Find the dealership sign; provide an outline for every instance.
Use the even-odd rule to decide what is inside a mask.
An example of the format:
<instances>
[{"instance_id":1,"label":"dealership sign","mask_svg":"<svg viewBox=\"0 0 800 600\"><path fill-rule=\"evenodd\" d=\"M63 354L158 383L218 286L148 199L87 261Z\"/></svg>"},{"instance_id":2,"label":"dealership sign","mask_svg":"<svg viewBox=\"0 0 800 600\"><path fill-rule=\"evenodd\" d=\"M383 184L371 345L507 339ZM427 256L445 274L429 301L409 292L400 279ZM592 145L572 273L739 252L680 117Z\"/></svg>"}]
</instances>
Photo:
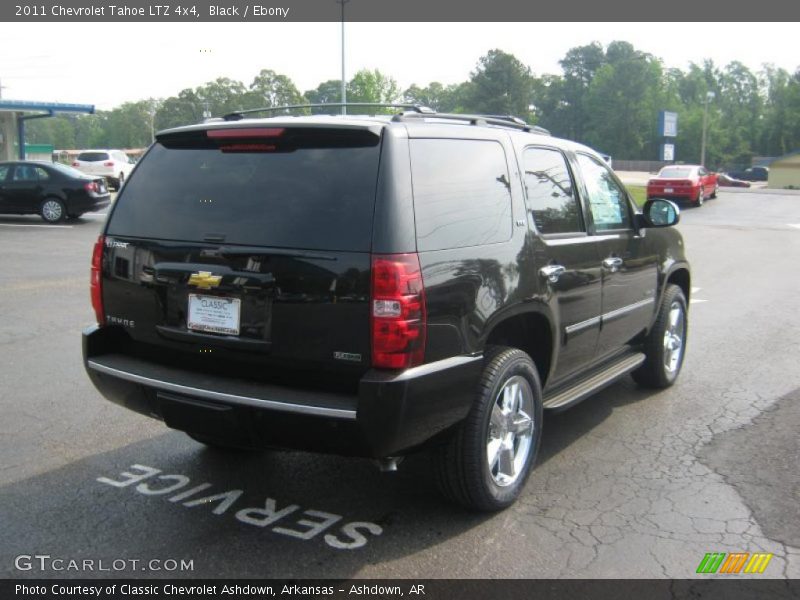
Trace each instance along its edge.
<instances>
[{"instance_id":1,"label":"dealership sign","mask_svg":"<svg viewBox=\"0 0 800 600\"><path fill-rule=\"evenodd\" d=\"M669 137L673 138L677 136L677 125L678 115L676 112L660 111L659 115L658 132L660 137Z\"/></svg>"}]
</instances>

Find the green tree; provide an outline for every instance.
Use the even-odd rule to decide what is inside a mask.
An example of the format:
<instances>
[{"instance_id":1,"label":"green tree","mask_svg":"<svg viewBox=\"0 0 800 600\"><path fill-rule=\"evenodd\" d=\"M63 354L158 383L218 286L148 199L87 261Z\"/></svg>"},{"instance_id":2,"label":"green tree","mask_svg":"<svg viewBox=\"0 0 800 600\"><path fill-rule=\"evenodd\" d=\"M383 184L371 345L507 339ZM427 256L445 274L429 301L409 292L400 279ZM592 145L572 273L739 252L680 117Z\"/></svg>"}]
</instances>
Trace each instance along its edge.
<instances>
[{"instance_id":1,"label":"green tree","mask_svg":"<svg viewBox=\"0 0 800 600\"><path fill-rule=\"evenodd\" d=\"M162 102L157 111L155 117L155 126L157 130L166 129L201 122L203 118L204 107L204 103L194 90L190 89L185 89L179 92L177 96L169 97Z\"/></svg>"},{"instance_id":2,"label":"green tree","mask_svg":"<svg viewBox=\"0 0 800 600\"><path fill-rule=\"evenodd\" d=\"M424 87L420 87L415 84L411 85L403 94L403 101L407 103L416 104L434 109L438 112L463 112L463 108L464 100L463 96L464 84L454 84L446 86L438 82L433 82Z\"/></svg>"},{"instance_id":3,"label":"green tree","mask_svg":"<svg viewBox=\"0 0 800 600\"><path fill-rule=\"evenodd\" d=\"M800 70L793 75L783 69L776 68L771 65L766 65L761 75L761 86L764 99L763 114L763 123L759 148L761 154L774 156L781 155L800 149Z\"/></svg>"},{"instance_id":4,"label":"green tree","mask_svg":"<svg viewBox=\"0 0 800 600\"><path fill-rule=\"evenodd\" d=\"M372 70L362 69L356 73L347 85L347 102L382 103L396 103L400 95L400 90L398 84L392 77L385 75L376 69ZM375 112L394 112L390 110L378 110Z\"/></svg>"},{"instance_id":5,"label":"green tree","mask_svg":"<svg viewBox=\"0 0 800 600\"><path fill-rule=\"evenodd\" d=\"M315 89L306 91L304 95L308 103L315 104L341 103L341 80L328 80L321 83ZM311 110L312 114L330 114L330 109L319 108Z\"/></svg>"},{"instance_id":6,"label":"green tree","mask_svg":"<svg viewBox=\"0 0 800 600\"><path fill-rule=\"evenodd\" d=\"M263 69L254 79L249 88L249 93L244 101L246 105L253 104L252 108L271 107L302 104L304 99L290 78L269 69Z\"/></svg>"},{"instance_id":7,"label":"green tree","mask_svg":"<svg viewBox=\"0 0 800 600\"><path fill-rule=\"evenodd\" d=\"M531 106L533 98L534 79L529 68L512 55L495 48L479 59L478 65L471 75L469 88L465 89L466 110L482 114L512 115L527 119L531 117Z\"/></svg>"},{"instance_id":8,"label":"green tree","mask_svg":"<svg viewBox=\"0 0 800 600\"><path fill-rule=\"evenodd\" d=\"M586 138L591 146L621 159L656 158L657 142L656 132L659 101L661 97L662 69L659 61L650 55L636 50L627 42L614 41L610 44L606 52L606 63L597 70L588 89L586 104L589 115Z\"/></svg>"},{"instance_id":9,"label":"green tree","mask_svg":"<svg viewBox=\"0 0 800 600\"><path fill-rule=\"evenodd\" d=\"M576 140L585 140L587 135L590 121L592 116L587 107L587 98L590 86L597 72L607 61L602 45L596 42L570 49L565 56L559 63L563 71L563 79L551 90L558 93L558 101L555 105L553 117L555 127L563 137Z\"/></svg>"},{"instance_id":10,"label":"green tree","mask_svg":"<svg viewBox=\"0 0 800 600\"><path fill-rule=\"evenodd\" d=\"M250 107L246 105L246 97L248 100L247 89L243 83L226 77L221 77L195 89L195 94L200 100L205 110L206 105L211 116L221 116L228 113Z\"/></svg>"}]
</instances>

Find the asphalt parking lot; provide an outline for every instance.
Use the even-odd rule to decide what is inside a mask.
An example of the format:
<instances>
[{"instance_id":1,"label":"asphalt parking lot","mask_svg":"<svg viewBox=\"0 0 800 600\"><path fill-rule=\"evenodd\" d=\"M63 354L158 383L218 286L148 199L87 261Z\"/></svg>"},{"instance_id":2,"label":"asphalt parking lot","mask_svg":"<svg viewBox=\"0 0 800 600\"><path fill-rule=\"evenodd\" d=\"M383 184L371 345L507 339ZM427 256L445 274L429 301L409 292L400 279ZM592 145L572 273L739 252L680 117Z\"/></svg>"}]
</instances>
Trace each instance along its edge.
<instances>
[{"instance_id":1,"label":"asphalt parking lot","mask_svg":"<svg viewBox=\"0 0 800 600\"><path fill-rule=\"evenodd\" d=\"M423 456L409 458L395 474L382 474L368 461L291 452L213 453L182 434L102 400L85 375L80 356L80 330L93 320L88 288L89 258L104 217L96 214L57 226L46 226L36 217L0 217L0 380L0 515L0 577L188 576L193 577L529 577L690 578L707 552L766 552L774 555L762 577L800 577L799 479L800 373L800 277L800 195L724 192L701 208L683 210L680 225L694 271L688 354L679 384L663 392L644 391L626 379L569 411L546 417L540 462L517 505L499 515L474 515L448 505L436 493ZM85 571L26 568L16 557L37 554L68 560L126 561L122 571ZM171 562L191 561L193 570L164 572Z\"/></svg>"}]
</instances>

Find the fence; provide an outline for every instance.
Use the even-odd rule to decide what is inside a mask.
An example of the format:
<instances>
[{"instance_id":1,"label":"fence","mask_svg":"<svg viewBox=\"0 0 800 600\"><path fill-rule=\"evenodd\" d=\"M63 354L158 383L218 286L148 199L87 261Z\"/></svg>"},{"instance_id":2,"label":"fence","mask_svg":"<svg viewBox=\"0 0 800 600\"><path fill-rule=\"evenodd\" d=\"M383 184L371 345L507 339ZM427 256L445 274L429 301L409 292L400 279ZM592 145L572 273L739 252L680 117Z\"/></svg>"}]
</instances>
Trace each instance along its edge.
<instances>
[{"instance_id":1,"label":"fence","mask_svg":"<svg viewBox=\"0 0 800 600\"><path fill-rule=\"evenodd\" d=\"M654 173L660 170L664 165L673 164L669 161L628 160L624 160L613 158L613 168L617 171L641 171Z\"/></svg>"}]
</instances>

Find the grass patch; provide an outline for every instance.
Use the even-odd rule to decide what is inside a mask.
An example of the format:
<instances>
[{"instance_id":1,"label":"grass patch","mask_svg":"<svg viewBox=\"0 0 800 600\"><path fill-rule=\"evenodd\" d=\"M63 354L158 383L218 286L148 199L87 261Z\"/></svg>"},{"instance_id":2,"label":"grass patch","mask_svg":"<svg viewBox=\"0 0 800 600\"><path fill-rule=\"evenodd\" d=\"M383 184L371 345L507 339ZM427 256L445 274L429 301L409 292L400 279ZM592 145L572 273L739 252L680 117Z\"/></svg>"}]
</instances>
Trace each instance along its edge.
<instances>
[{"instance_id":1,"label":"grass patch","mask_svg":"<svg viewBox=\"0 0 800 600\"><path fill-rule=\"evenodd\" d=\"M627 185L626 187L628 191L634 200L636 204L640 207L644 204L647 198L646 186L634 185Z\"/></svg>"}]
</instances>

